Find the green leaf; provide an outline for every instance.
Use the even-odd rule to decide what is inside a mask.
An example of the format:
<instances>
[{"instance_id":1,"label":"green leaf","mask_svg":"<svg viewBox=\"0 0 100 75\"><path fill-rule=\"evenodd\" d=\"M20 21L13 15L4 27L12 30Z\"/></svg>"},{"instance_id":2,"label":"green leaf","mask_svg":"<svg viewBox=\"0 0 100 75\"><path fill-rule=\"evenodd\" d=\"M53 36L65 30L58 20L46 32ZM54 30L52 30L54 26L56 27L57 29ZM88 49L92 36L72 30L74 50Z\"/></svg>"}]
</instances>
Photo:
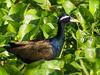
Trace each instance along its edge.
<instances>
[{"instance_id":1,"label":"green leaf","mask_svg":"<svg viewBox=\"0 0 100 75\"><path fill-rule=\"evenodd\" d=\"M79 31L78 29L76 33L77 43L77 44L78 49L81 45L82 47L83 42L84 44L86 33L85 32L79 29Z\"/></svg>"},{"instance_id":2,"label":"green leaf","mask_svg":"<svg viewBox=\"0 0 100 75\"><path fill-rule=\"evenodd\" d=\"M6 46L4 45L9 41L10 37L9 35L0 35L0 47Z\"/></svg>"},{"instance_id":3,"label":"green leaf","mask_svg":"<svg viewBox=\"0 0 100 75\"><path fill-rule=\"evenodd\" d=\"M96 55L96 48L86 48L85 51L85 57L86 57L88 61L93 62L95 61Z\"/></svg>"},{"instance_id":4,"label":"green leaf","mask_svg":"<svg viewBox=\"0 0 100 75\"><path fill-rule=\"evenodd\" d=\"M7 6L9 8L10 8L12 4L11 1L12 0L6 0Z\"/></svg>"},{"instance_id":5,"label":"green leaf","mask_svg":"<svg viewBox=\"0 0 100 75\"><path fill-rule=\"evenodd\" d=\"M8 31L15 33L16 33L16 31L14 27L10 24L9 23L7 30L8 28Z\"/></svg>"},{"instance_id":6,"label":"green leaf","mask_svg":"<svg viewBox=\"0 0 100 75\"><path fill-rule=\"evenodd\" d=\"M100 75L100 69L98 69L96 73L98 74L96 75Z\"/></svg>"},{"instance_id":7,"label":"green leaf","mask_svg":"<svg viewBox=\"0 0 100 75\"><path fill-rule=\"evenodd\" d=\"M26 8L26 4L22 3L20 3L12 5L9 11L8 15L10 15L13 19L15 21L19 22L23 19L24 15L24 12Z\"/></svg>"},{"instance_id":8,"label":"green leaf","mask_svg":"<svg viewBox=\"0 0 100 75\"><path fill-rule=\"evenodd\" d=\"M81 7L80 5L79 10L82 16L88 25L88 22L89 23L93 23L94 21L93 15L92 15L88 9L82 6ZM86 26L88 27L90 26Z\"/></svg>"},{"instance_id":9,"label":"green leaf","mask_svg":"<svg viewBox=\"0 0 100 75\"><path fill-rule=\"evenodd\" d=\"M49 1L50 0L33 0L38 3L38 4L41 8L46 10L50 10L51 4Z\"/></svg>"},{"instance_id":10,"label":"green leaf","mask_svg":"<svg viewBox=\"0 0 100 75\"><path fill-rule=\"evenodd\" d=\"M38 34L39 30L39 25L36 27L31 31L30 40L34 40L32 39Z\"/></svg>"},{"instance_id":11,"label":"green leaf","mask_svg":"<svg viewBox=\"0 0 100 75\"><path fill-rule=\"evenodd\" d=\"M82 68L77 62L73 61L72 63L71 61L71 65L78 70L80 70Z\"/></svg>"},{"instance_id":12,"label":"green leaf","mask_svg":"<svg viewBox=\"0 0 100 75\"><path fill-rule=\"evenodd\" d=\"M24 19L23 23L28 24L31 20L35 20L40 18L37 16L37 12L39 12L35 9L31 9L27 10L24 14Z\"/></svg>"},{"instance_id":13,"label":"green leaf","mask_svg":"<svg viewBox=\"0 0 100 75\"><path fill-rule=\"evenodd\" d=\"M62 3L62 5L64 9L66 12L66 13L70 14L72 10L74 10L76 8L74 4L69 0L63 0Z\"/></svg>"},{"instance_id":14,"label":"green leaf","mask_svg":"<svg viewBox=\"0 0 100 75\"><path fill-rule=\"evenodd\" d=\"M45 24L41 26L41 29L45 38L48 38L49 37L48 33L50 30L50 29L47 24Z\"/></svg>"},{"instance_id":15,"label":"green leaf","mask_svg":"<svg viewBox=\"0 0 100 75\"><path fill-rule=\"evenodd\" d=\"M61 73L59 72L59 70L61 70L61 68L63 68L64 65L64 62L60 60L52 60L52 61L38 61L31 64L30 64L26 68L24 72L24 75L49 75L49 74L52 74L52 75L61 75ZM58 71L57 71L58 70ZM59 73L60 73L60 74Z\"/></svg>"},{"instance_id":16,"label":"green leaf","mask_svg":"<svg viewBox=\"0 0 100 75\"><path fill-rule=\"evenodd\" d=\"M7 1L5 0L0 0L0 3L5 3Z\"/></svg>"},{"instance_id":17,"label":"green leaf","mask_svg":"<svg viewBox=\"0 0 100 75\"><path fill-rule=\"evenodd\" d=\"M86 27L87 28L85 24L86 24L86 22L84 18L83 19L82 15L78 9L74 11L74 13L79 21L82 27L83 31L86 31Z\"/></svg>"},{"instance_id":18,"label":"green leaf","mask_svg":"<svg viewBox=\"0 0 100 75\"><path fill-rule=\"evenodd\" d=\"M0 20L0 26L2 26L4 21L1 17Z\"/></svg>"},{"instance_id":19,"label":"green leaf","mask_svg":"<svg viewBox=\"0 0 100 75\"><path fill-rule=\"evenodd\" d=\"M18 35L18 40L21 41L23 40L24 36L32 30L35 26L34 24L28 24L33 20L35 20L39 18L36 14L38 12L34 9L29 9L31 10L26 11L24 15L24 18L23 25L21 25L19 29L18 33L17 37Z\"/></svg>"},{"instance_id":20,"label":"green leaf","mask_svg":"<svg viewBox=\"0 0 100 75\"><path fill-rule=\"evenodd\" d=\"M4 14L1 8L0 10L0 18L4 16Z\"/></svg>"},{"instance_id":21,"label":"green leaf","mask_svg":"<svg viewBox=\"0 0 100 75\"><path fill-rule=\"evenodd\" d=\"M49 25L51 29L52 29L56 28L51 24L53 23L47 23L47 25Z\"/></svg>"},{"instance_id":22,"label":"green leaf","mask_svg":"<svg viewBox=\"0 0 100 75\"><path fill-rule=\"evenodd\" d=\"M9 24L8 25L7 30L14 33L17 33L18 29L20 25L18 22L12 21L8 21Z\"/></svg>"},{"instance_id":23,"label":"green leaf","mask_svg":"<svg viewBox=\"0 0 100 75\"><path fill-rule=\"evenodd\" d=\"M49 36L44 29L41 28L42 31L45 38L48 38Z\"/></svg>"},{"instance_id":24,"label":"green leaf","mask_svg":"<svg viewBox=\"0 0 100 75\"><path fill-rule=\"evenodd\" d=\"M63 68L64 64L65 63L61 60L52 60L50 61L46 61L44 65L46 64L46 66L50 69L62 70L60 69Z\"/></svg>"},{"instance_id":25,"label":"green leaf","mask_svg":"<svg viewBox=\"0 0 100 75\"><path fill-rule=\"evenodd\" d=\"M37 2L37 3L41 3L41 4L46 2L46 0L33 0ZM48 1L49 0L47 0L47 1Z\"/></svg>"},{"instance_id":26,"label":"green leaf","mask_svg":"<svg viewBox=\"0 0 100 75\"><path fill-rule=\"evenodd\" d=\"M40 27L42 31L45 38L48 38L49 36L53 36L55 30L56 30L55 26L57 22L56 20L58 19L52 14L53 15L51 15L47 17L46 18L44 14L43 17L44 15L43 19L43 23L45 24L41 25L41 27Z\"/></svg>"},{"instance_id":27,"label":"green leaf","mask_svg":"<svg viewBox=\"0 0 100 75\"><path fill-rule=\"evenodd\" d=\"M12 16L6 15L2 17L4 18L3 19L6 21L15 21L10 17Z\"/></svg>"},{"instance_id":28,"label":"green leaf","mask_svg":"<svg viewBox=\"0 0 100 75\"><path fill-rule=\"evenodd\" d=\"M6 50L2 47L0 47L0 53L5 51ZM0 57L1 57L1 56L0 55Z\"/></svg>"},{"instance_id":29,"label":"green leaf","mask_svg":"<svg viewBox=\"0 0 100 75\"><path fill-rule=\"evenodd\" d=\"M85 47L87 48L88 47L96 47L96 38L95 37L89 36L87 39L87 40L84 44ZM87 47L86 47L86 46L87 46Z\"/></svg>"},{"instance_id":30,"label":"green leaf","mask_svg":"<svg viewBox=\"0 0 100 75\"><path fill-rule=\"evenodd\" d=\"M99 8L95 11L94 15L95 21L100 21L100 15L99 11L100 13L100 8Z\"/></svg>"},{"instance_id":31,"label":"green leaf","mask_svg":"<svg viewBox=\"0 0 100 75\"><path fill-rule=\"evenodd\" d=\"M14 14L18 16L22 16L25 10L26 5L23 3L18 3L20 4L15 4L11 7L9 11L9 15L10 15Z\"/></svg>"},{"instance_id":32,"label":"green leaf","mask_svg":"<svg viewBox=\"0 0 100 75\"><path fill-rule=\"evenodd\" d=\"M18 35L17 36L19 41L22 41L25 35L31 31L35 26L34 24L26 24L28 25L24 24L21 26L20 27L20 28L18 32Z\"/></svg>"},{"instance_id":33,"label":"green leaf","mask_svg":"<svg viewBox=\"0 0 100 75\"><path fill-rule=\"evenodd\" d=\"M45 38L47 38L51 35L52 35L54 28L54 26L50 23L46 23L48 24L41 25L41 29Z\"/></svg>"},{"instance_id":34,"label":"green leaf","mask_svg":"<svg viewBox=\"0 0 100 75\"><path fill-rule=\"evenodd\" d=\"M0 75L11 75L9 74L8 74L6 70L2 67L0 65Z\"/></svg>"},{"instance_id":35,"label":"green leaf","mask_svg":"<svg viewBox=\"0 0 100 75\"><path fill-rule=\"evenodd\" d=\"M84 73L80 72L76 72L74 73L70 73L70 75L82 75Z\"/></svg>"},{"instance_id":36,"label":"green leaf","mask_svg":"<svg viewBox=\"0 0 100 75\"><path fill-rule=\"evenodd\" d=\"M3 17L7 14L7 10L3 8L0 8L0 25L1 27L4 23L4 21Z\"/></svg>"},{"instance_id":37,"label":"green leaf","mask_svg":"<svg viewBox=\"0 0 100 75\"><path fill-rule=\"evenodd\" d=\"M100 48L96 48L96 57L99 58L100 58Z\"/></svg>"},{"instance_id":38,"label":"green leaf","mask_svg":"<svg viewBox=\"0 0 100 75\"><path fill-rule=\"evenodd\" d=\"M98 37L94 37L94 42L95 40L96 47L100 48L100 36L96 36Z\"/></svg>"},{"instance_id":39,"label":"green leaf","mask_svg":"<svg viewBox=\"0 0 100 75\"><path fill-rule=\"evenodd\" d=\"M22 74L18 68L14 65L8 64L7 64L3 66L9 74L10 75L22 75Z\"/></svg>"},{"instance_id":40,"label":"green leaf","mask_svg":"<svg viewBox=\"0 0 100 75\"><path fill-rule=\"evenodd\" d=\"M94 14L97 10L98 8L99 10L100 2L99 0L89 0L89 10L92 14L94 17Z\"/></svg>"}]
</instances>

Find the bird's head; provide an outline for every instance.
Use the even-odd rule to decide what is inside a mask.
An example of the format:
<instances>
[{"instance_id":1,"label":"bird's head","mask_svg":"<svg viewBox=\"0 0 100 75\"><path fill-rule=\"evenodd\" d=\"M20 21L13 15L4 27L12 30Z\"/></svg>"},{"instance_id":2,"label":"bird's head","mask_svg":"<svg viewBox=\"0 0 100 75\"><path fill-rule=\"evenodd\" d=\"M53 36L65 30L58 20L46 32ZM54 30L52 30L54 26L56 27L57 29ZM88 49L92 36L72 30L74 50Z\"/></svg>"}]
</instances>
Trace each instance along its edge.
<instances>
[{"instance_id":1,"label":"bird's head","mask_svg":"<svg viewBox=\"0 0 100 75\"><path fill-rule=\"evenodd\" d=\"M76 19L72 18L72 17L65 14L60 17L59 18L59 22L65 24L71 22L80 22Z\"/></svg>"}]
</instances>

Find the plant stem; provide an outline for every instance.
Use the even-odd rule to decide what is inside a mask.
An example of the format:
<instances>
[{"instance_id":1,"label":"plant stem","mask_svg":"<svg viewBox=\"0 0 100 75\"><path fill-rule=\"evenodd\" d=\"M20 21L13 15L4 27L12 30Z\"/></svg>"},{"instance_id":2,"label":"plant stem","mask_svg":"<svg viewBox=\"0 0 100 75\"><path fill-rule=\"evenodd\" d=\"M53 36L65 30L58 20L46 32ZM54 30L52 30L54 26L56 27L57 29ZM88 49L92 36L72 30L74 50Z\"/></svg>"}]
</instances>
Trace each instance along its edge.
<instances>
[{"instance_id":1,"label":"plant stem","mask_svg":"<svg viewBox=\"0 0 100 75\"><path fill-rule=\"evenodd\" d=\"M84 65L83 61L80 59L80 63L85 74L88 75L89 75L89 74L85 66Z\"/></svg>"},{"instance_id":2,"label":"plant stem","mask_svg":"<svg viewBox=\"0 0 100 75\"><path fill-rule=\"evenodd\" d=\"M63 47L64 49L65 44L65 42L60 53L59 57L60 59L64 50Z\"/></svg>"}]
</instances>

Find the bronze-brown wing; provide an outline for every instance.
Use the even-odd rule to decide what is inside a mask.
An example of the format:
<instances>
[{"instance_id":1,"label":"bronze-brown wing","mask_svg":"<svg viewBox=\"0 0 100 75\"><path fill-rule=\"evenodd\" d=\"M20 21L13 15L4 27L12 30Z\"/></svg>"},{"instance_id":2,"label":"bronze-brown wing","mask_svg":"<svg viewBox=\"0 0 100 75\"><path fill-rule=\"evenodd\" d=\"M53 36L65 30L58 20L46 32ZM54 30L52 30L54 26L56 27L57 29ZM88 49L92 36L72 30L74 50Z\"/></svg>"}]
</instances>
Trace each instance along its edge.
<instances>
[{"instance_id":1,"label":"bronze-brown wing","mask_svg":"<svg viewBox=\"0 0 100 75\"><path fill-rule=\"evenodd\" d=\"M33 61L41 59L51 59L53 56L53 52L52 48L53 50L52 46L48 40L40 40L38 41L34 41L24 42L24 41L20 43L21 42L17 42L15 43L16 47L11 47L9 51L13 53L17 56L23 59L25 60L23 61Z\"/></svg>"}]
</instances>

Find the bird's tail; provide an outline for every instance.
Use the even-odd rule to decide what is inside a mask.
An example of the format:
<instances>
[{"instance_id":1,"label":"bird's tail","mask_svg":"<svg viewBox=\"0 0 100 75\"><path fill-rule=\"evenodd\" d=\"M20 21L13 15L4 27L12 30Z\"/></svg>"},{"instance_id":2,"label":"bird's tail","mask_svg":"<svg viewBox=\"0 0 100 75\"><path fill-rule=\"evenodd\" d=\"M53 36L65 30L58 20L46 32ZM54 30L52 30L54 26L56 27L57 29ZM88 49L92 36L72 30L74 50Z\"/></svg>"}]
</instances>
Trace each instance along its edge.
<instances>
[{"instance_id":1,"label":"bird's tail","mask_svg":"<svg viewBox=\"0 0 100 75\"><path fill-rule=\"evenodd\" d=\"M10 48L10 46L9 45L6 45L2 47L5 48L7 50L11 49Z\"/></svg>"},{"instance_id":2,"label":"bird's tail","mask_svg":"<svg viewBox=\"0 0 100 75\"><path fill-rule=\"evenodd\" d=\"M12 48L16 46L17 45L13 42L9 42L9 43L2 47L9 51L11 47Z\"/></svg>"},{"instance_id":3,"label":"bird's tail","mask_svg":"<svg viewBox=\"0 0 100 75\"><path fill-rule=\"evenodd\" d=\"M12 48L14 48L26 45L27 44L29 43L27 42L28 43L24 42L9 42L8 45L5 45L4 48L8 50Z\"/></svg>"}]
</instances>

